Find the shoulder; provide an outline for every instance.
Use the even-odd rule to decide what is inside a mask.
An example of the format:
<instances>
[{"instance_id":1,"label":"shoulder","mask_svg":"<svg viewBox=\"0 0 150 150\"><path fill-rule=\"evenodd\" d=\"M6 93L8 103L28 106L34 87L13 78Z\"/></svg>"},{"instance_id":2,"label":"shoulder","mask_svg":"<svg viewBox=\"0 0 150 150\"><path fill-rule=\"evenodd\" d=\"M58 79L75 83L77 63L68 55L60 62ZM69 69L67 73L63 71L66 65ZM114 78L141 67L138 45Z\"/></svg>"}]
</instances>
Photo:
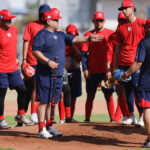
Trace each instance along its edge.
<instances>
[{"instance_id":1,"label":"shoulder","mask_svg":"<svg viewBox=\"0 0 150 150\"><path fill-rule=\"evenodd\" d=\"M138 18L137 16L137 23L142 26L145 25L146 22L147 21L141 18Z\"/></svg>"},{"instance_id":2,"label":"shoulder","mask_svg":"<svg viewBox=\"0 0 150 150\"><path fill-rule=\"evenodd\" d=\"M94 34L94 30L91 30L87 32L83 35L86 36L90 36L93 32Z\"/></svg>"},{"instance_id":3,"label":"shoulder","mask_svg":"<svg viewBox=\"0 0 150 150\"><path fill-rule=\"evenodd\" d=\"M114 31L110 29L106 28L104 28L104 32L111 34L115 32Z\"/></svg>"},{"instance_id":4,"label":"shoulder","mask_svg":"<svg viewBox=\"0 0 150 150\"><path fill-rule=\"evenodd\" d=\"M16 27L12 25L9 30L11 30L13 32L17 32L17 28Z\"/></svg>"}]
</instances>

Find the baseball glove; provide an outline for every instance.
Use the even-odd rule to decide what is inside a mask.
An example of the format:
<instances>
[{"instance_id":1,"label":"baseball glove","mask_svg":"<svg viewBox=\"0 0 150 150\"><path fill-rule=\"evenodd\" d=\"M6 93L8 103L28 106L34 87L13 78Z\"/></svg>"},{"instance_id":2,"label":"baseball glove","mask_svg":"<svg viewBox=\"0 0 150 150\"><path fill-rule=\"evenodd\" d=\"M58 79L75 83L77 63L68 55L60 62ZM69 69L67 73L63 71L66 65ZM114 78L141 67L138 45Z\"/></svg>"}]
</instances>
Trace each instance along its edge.
<instances>
[{"instance_id":1,"label":"baseball glove","mask_svg":"<svg viewBox=\"0 0 150 150\"><path fill-rule=\"evenodd\" d=\"M24 63L22 66L22 71L24 75L28 77L32 77L35 73L35 69L27 63Z\"/></svg>"}]
</instances>

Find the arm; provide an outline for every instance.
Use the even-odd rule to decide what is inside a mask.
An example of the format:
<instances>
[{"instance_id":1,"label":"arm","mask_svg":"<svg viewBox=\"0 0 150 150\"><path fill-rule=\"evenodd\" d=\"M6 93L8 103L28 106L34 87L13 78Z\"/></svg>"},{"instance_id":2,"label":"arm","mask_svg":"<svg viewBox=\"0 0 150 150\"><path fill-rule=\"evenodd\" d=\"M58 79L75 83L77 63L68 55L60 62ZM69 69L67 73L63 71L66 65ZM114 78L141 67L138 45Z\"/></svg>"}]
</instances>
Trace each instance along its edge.
<instances>
[{"instance_id":1,"label":"arm","mask_svg":"<svg viewBox=\"0 0 150 150\"><path fill-rule=\"evenodd\" d=\"M81 62L81 53L79 49L77 48L75 44L72 44L73 51L75 55L79 62L80 60Z\"/></svg>"},{"instance_id":2,"label":"arm","mask_svg":"<svg viewBox=\"0 0 150 150\"><path fill-rule=\"evenodd\" d=\"M23 63L26 63L27 56L29 44L29 41L25 40L24 39L23 46Z\"/></svg>"},{"instance_id":3,"label":"arm","mask_svg":"<svg viewBox=\"0 0 150 150\"><path fill-rule=\"evenodd\" d=\"M103 37L100 35L93 35L93 34L89 36L75 36L75 37L72 42L73 43L79 43L92 42L98 42L103 40Z\"/></svg>"},{"instance_id":4,"label":"arm","mask_svg":"<svg viewBox=\"0 0 150 150\"><path fill-rule=\"evenodd\" d=\"M38 60L43 62L49 66L47 67L50 67L52 69L58 68L58 63L56 63L53 61L49 59L42 54L42 52L38 51L32 51L32 53Z\"/></svg>"}]
</instances>

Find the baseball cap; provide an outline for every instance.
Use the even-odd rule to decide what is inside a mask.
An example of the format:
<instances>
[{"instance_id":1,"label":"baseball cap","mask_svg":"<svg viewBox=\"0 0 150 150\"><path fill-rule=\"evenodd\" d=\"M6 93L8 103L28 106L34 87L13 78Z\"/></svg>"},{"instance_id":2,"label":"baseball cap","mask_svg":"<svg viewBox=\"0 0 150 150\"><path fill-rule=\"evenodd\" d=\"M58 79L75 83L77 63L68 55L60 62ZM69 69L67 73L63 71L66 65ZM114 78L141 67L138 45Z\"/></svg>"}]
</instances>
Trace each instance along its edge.
<instances>
[{"instance_id":1,"label":"baseball cap","mask_svg":"<svg viewBox=\"0 0 150 150\"><path fill-rule=\"evenodd\" d=\"M134 3L130 0L123 0L122 4L120 8L117 9L121 11L124 9L122 8L130 7L134 7L135 9L135 7Z\"/></svg>"},{"instance_id":2,"label":"baseball cap","mask_svg":"<svg viewBox=\"0 0 150 150\"><path fill-rule=\"evenodd\" d=\"M149 17L146 21L146 24L145 24L149 29L150 27L150 19Z\"/></svg>"},{"instance_id":3,"label":"baseball cap","mask_svg":"<svg viewBox=\"0 0 150 150\"><path fill-rule=\"evenodd\" d=\"M51 10L55 12L59 17L60 15L60 10L56 8L52 8Z\"/></svg>"},{"instance_id":4,"label":"baseball cap","mask_svg":"<svg viewBox=\"0 0 150 150\"><path fill-rule=\"evenodd\" d=\"M74 36L79 35L78 31L76 26L72 24L69 24L66 29L66 32L69 34Z\"/></svg>"},{"instance_id":5,"label":"baseball cap","mask_svg":"<svg viewBox=\"0 0 150 150\"><path fill-rule=\"evenodd\" d=\"M43 13L44 15L43 16L43 20L57 20L63 18L57 14L54 10L51 10Z\"/></svg>"},{"instance_id":6,"label":"baseball cap","mask_svg":"<svg viewBox=\"0 0 150 150\"><path fill-rule=\"evenodd\" d=\"M105 17L103 12L95 12L93 17L93 21L94 20L100 19L105 20Z\"/></svg>"},{"instance_id":7,"label":"baseball cap","mask_svg":"<svg viewBox=\"0 0 150 150\"><path fill-rule=\"evenodd\" d=\"M0 14L0 18L3 20L9 20L15 18L17 16L12 16L9 10L5 9L3 9Z\"/></svg>"},{"instance_id":8,"label":"baseball cap","mask_svg":"<svg viewBox=\"0 0 150 150\"><path fill-rule=\"evenodd\" d=\"M47 11L51 10L50 6L46 4L42 4L44 5L40 5L39 9L39 13L43 13Z\"/></svg>"},{"instance_id":9,"label":"baseball cap","mask_svg":"<svg viewBox=\"0 0 150 150\"><path fill-rule=\"evenodd\" d=\"M126 19L126 18L123 13L124 12L119 12L118 15L118 19Z\"/></svg>"}]
</instances>

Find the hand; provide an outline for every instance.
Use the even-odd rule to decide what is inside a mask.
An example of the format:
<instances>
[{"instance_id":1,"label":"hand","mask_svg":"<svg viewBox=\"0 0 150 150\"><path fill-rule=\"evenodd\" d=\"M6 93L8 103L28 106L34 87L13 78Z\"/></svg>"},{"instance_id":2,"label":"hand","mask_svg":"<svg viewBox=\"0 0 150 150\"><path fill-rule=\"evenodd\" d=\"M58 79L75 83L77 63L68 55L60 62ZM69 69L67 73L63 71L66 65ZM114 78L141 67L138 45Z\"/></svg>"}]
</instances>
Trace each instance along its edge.
<instances>
[{"instance_id":1,"label":"hand","mask_svg":"<svg viewBox=\"0 0 150 150\"><path fill-rule=\"evenodd\" d=\"M85 69L84 74L85 79L89 80L91 77L91 75L89 71L87 69L86 71Z\"/></svg>"},{"instance_id":2,"label":"hand","mask_svg":"<svg viewBox=\"0 0 150 150\"><path fill-rule=\"evenodd\" d=\"M16 63L18 66L22 64L20 63L19 59L16 58Z\"/></svg>"},{"instance_id":3,"label":"hand","mask_svg":"<svg viewBox=\"0 0 150 150\"><path fill-rule=\"evenodd\" d=\"M92 35L94 34L90 35L90 37L89 37L91 42L98 42L102 41L104 37L100 35Z\"/></svg>"},{"instance_id":4,"label":"hand","mask_svg":"<svg viewBox=\"0 0 150 150\"><path fill-rule=\"evenodd\" d=\"M59 64L54 61L49 60L47 64L49 68L50 67L52 69L57 69Z\"/></svg>"},{"instance_id":5,"label":"hand","mask_svg":"<svg viewBox=\"0 0 150 150\"><path fill-rule=\"evenodd\" d=\"M113 76L112 75L111 71L107 71L106 74L106 79L110 80L109 79Z\"/></svg>"}]
</instances>

